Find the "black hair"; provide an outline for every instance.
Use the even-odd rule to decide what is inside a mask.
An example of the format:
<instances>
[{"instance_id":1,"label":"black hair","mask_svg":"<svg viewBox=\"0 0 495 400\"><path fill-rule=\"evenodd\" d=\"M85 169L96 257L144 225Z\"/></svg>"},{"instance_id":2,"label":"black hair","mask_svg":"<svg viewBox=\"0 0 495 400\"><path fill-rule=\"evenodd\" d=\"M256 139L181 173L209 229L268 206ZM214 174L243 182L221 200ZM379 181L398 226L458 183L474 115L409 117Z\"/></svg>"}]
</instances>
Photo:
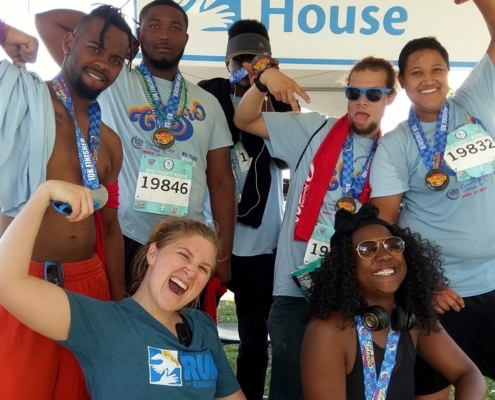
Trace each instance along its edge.
<instances>
[{"instance_id":1,"label":"black hair","mask_svg":"<svg viewBox=\"0 0 495 400\"><path fill-rule=\"evenodd\" d=\"M132 54L132 46L133 34L130 27L127 23L121 10L110 5L102 5L92 10L89 14L82 17L76 27L75 32L79 29L85 28L88 22L96 18L100 18L104 20L104 24L99 35L99 40L101 48L104 48L104 37L110 25L112 25L126 34L129 42L129 54Z\"/></svg>"},{"instance_id":2,"label":"black hair","mask_svg":"<svg viewBox=\"0 0 495 400\"><path fill-rule=\"evenodd\" d=\"M415 314L417 323L426 333L439 331L438 314L434 308L436 295L449 283L445 276L440 257L440 247L426 240L421 239L419 234L411 232L409 228L403 229L393 224L389 229L392 235L402 238L405 243L404 257L407 267L406 277L395 294L395 301L397 305ZM322 265L312 275L312 285L309 291L310 300L304 316L306 321L312 318L325 319L333 312L339 313L346 322L343 327L353 324L355 315L362 315L368 305L362 294L359 293L354 260L354 250L351 236L342 236L322 261Z\"/></svg>"},{"instance_id":3,"label":"black hair","mask_svg":"<svg viewBox=\"0 0 495 400\"><path fill-rule=\"evenodd\" d=\"M269 37L268 32L265 26L260 22L254 19L242 19L237 21L229 28L228 32L228 36L229 40L241 34L249 33L258 34L266 38L269 42Z\"/></svg>"},{"instance_id":4,"label":"black hair","mask_svg":"<svg viewBox=\"0 0 495 400\"><path fill-rule=\"evenodd\" d=\"M445 62L448 68L450 69L449 59L449 55L447 51L439 41L434 37L429 36L411 40L404 46L400 53L398 61L399 71L399 75L403 76L408 62L409 56L418 51L428 49L437 51L441 55Z\"/></svg>"},{"instance_id":5,"label":"black hair","mask_svg":"<svg viewBox=\"0 0 495 400\"><path fill-rule=\"evenodd\" d=\"M160 5L172 7L180 11L183 15L186 27L186 31L187 30L189 21L188 22L188 17L186 13L182 7L173 0L155 0L145 5L141 10L139 14L139 24L141 24L144 19L147 15L149 10L152 8L156 6L162 6Z\"/></svg>"}]
</instances>

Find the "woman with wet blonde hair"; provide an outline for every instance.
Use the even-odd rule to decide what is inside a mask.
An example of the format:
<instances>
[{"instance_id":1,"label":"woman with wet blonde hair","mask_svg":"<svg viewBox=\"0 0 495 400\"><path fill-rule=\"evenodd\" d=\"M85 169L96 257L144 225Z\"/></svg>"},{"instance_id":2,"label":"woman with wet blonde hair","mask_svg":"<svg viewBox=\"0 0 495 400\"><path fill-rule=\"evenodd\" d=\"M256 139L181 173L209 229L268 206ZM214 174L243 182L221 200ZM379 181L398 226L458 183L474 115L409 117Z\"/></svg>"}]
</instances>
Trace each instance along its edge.
<instances>
[{"instance_id":1,"label":"woman with wet blonde hair","mask_svg":"<svg viewBox=\"0 0 495 400\"><path fill-rule=\"evenodd\" d=\"M28 273L33 246L44 214L51 201L68 203L72 211L67 219L75 224L92 214L94 206L91 191L81 186L59 181L47 181L40 186L0 240L0 259L9 261L0 264L0 304L27 326L70 349L82 366L88 388L93 400L112 399L127 400L158 398L189 399L212 399L223 398L231 400L245 399L225 356L214 324L210 317L200 311L186 308L202 291L213 273L221 245L215 232L202 223L186 218L165 218L153 228L149 240L135 260L135 273L138 287L133 296L120 302L103 302L63 290L63 265L48 272L59 274L53 283L35 278Z\"/></svg>"}]
</instances>

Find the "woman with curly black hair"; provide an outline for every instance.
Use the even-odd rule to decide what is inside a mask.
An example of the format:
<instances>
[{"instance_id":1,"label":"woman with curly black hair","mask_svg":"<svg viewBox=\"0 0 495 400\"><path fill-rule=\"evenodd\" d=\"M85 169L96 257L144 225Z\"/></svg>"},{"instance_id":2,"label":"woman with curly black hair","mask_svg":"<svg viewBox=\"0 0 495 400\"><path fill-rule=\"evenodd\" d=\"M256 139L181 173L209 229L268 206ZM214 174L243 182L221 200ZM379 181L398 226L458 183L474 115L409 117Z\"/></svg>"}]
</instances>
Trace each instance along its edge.
<instances>
[{"instance_id":1,"label":"woman with curly black hair","mask_svg":"<svg viewBox=\"0 0 495 400\"><path fill-rule=\"evenodd\" d=\"M435 295L447 284L441 265L440 248L407 229L402 229L378 218L378 208L366 203L356 215L341 209L337 212L335 224L336 230L331 240L331 250L313 276L313 284L309 291L310 302L307 311L308 324L302 349L302 380L305 399L359 400L366 399L408 400L414 398L414 363L416 351L456 386L456 399L485 399L485 383L477 368L440 326L434 304Z\"/></svg>"}]
</instances>

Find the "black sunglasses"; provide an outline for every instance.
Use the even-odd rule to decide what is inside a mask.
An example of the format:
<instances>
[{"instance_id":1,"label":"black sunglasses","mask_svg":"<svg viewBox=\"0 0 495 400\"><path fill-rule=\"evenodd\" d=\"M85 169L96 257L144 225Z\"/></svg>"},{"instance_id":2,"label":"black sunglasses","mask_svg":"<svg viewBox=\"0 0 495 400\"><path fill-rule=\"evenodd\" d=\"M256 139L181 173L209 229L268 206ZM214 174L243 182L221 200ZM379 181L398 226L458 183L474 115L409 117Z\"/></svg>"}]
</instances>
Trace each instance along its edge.
<instances>
[{"instance_id":1,"label":"black sunglasses","mask_svg":"<svg viewBox=\"0 0 495 400\"><path fill-rule=\"evenodd\" d=\"M391 93L393 90L386 88L363 88L351 86L347 86L344 88L345 94L347 99L351 101L356 101L360 98L363 93L367 100L371 102L377 102L381 100L384 93Z\"/></svg>"}]
</instances>

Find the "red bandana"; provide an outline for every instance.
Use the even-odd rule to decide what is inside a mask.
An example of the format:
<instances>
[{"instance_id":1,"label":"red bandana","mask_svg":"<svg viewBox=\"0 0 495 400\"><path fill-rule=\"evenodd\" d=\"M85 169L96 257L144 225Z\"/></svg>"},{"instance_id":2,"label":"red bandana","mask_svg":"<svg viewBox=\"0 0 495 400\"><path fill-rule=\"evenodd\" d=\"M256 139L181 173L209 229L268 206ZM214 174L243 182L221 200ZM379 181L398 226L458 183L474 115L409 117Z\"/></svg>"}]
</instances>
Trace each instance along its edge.
<instances>
[{"instance_id":1,"label":"red bandana","mask_svg":"<svg viewBox=\"0 0 495 400\"><path fill-rule=\"evenodd\" d=\"M330 130L316 153L310 166L309 173L303 186L296 212L295 220L294 239L300 241L309 241L315 227L324 197L333 174L348 133L351 130L347 113L337 121ZM369 202L371 190L368 174L364 187L357 200L362 204Z\"/></svg>"}]
</instances>

